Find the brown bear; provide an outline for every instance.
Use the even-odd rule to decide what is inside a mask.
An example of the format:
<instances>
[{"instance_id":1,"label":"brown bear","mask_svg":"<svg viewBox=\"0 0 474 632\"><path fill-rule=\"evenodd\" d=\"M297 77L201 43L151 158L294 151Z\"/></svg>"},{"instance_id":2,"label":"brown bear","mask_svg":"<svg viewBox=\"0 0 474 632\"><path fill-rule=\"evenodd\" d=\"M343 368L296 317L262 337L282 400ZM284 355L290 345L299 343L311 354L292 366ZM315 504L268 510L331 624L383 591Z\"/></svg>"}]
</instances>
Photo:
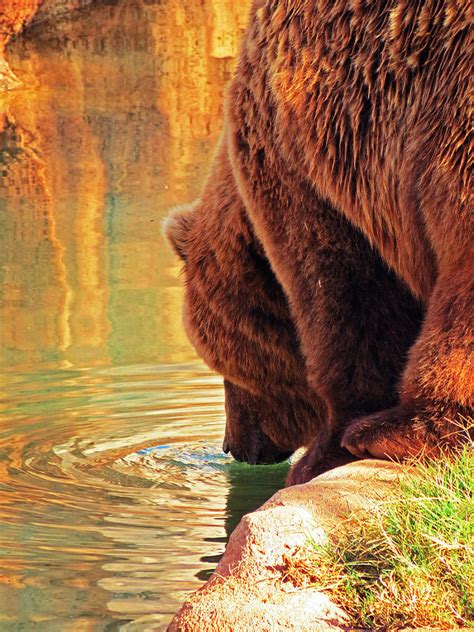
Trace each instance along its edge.
<instances>
[{"instance_id":1,"label":"brown bear","mask_svg":"<svg viewBox=\"0 0 474 632\"><path fill-rule=\"evenodd\" d=\"M474 386L472 318L474 299L473 220L470 187L471 155L469 151L470 3L462 0L290 0L255 0L237 68L227 94L224 130L201 198L190 207L179 209L167 220L166 234L184 262L186 289L184 321L189 337L204 360L224 377L227 421L224 449L253 464L279 461L302 445L309 449L289 474L289 483L300 483L337 464L365 456L402 459L423 451L429 455L463 442L467 420L473 414Z\"/></svg>"}]
</instances>

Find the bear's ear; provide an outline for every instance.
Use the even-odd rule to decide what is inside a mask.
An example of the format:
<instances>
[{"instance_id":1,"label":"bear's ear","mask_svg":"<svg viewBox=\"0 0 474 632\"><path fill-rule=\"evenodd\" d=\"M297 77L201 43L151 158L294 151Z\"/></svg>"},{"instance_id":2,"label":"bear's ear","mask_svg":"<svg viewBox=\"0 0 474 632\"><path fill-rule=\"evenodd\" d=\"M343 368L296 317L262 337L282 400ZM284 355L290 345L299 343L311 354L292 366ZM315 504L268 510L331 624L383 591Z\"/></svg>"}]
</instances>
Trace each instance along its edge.
<instances>
[{"instance_id":1,"label":"bear's ear","mask_svg":"<svg viewBox=\"0 0 474 632\"><path fill-rule=\"evenodd\" d=\"M167 238L177 255L185 262L187 257L188 235L193 220L194 210L194 205L189 206L176 207L167 218L163 221L163 233Z\"/></svg>"}]
</instances>

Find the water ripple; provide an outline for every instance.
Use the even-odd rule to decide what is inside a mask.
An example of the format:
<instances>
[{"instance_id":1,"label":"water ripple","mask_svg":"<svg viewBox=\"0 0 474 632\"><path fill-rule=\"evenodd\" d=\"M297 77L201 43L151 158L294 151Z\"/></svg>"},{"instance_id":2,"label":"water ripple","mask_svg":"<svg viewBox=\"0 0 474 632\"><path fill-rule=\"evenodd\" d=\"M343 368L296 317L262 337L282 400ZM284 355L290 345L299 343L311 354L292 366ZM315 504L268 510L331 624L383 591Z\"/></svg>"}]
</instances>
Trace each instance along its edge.
<instances>
[{"instance_id":1,"label":"water ripple","mask_svg":"<svg viewBox=\"0 0 474 632\"><path fill-rule=\"evenodd\" d=\"M45 621L60 622L64 616L103 616L105 611L111 622L141 621L141 617L152 617L154 629L161 629L189 590L196 589L211 572L222 553L227 536L243 513L256 507L282 484L287 466L255 467L237 463L221 451L224 422L222 382L200 364L179 366L136 365L117 368L93 368L62 372L58 370L6 375L3 402L4 420L0 442L0 519L2 536L0 550L4 568L0 588L0 621L20 621L25 609L16 598L23 594Z\"/></svg>"}]
</instances>

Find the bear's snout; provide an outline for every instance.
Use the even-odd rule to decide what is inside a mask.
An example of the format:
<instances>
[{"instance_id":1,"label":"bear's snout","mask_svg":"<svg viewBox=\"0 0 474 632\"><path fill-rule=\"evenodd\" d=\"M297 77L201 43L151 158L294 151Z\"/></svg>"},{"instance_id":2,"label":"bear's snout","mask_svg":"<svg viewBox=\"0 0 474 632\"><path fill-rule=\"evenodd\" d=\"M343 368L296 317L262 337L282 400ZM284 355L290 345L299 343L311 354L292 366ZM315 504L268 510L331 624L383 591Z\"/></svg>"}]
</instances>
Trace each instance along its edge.
<instances>
[{"instance_id":1,"label":"bear's snout","mask_svg":"<svg viewBox=\"0 0 474 632\"><path fill-rule=\"evenodd\" d=\"M268 404L241 388L224 379L226 416L226 432L222 447L225 453L230 452L237 461L244 462L254 465L261 464L274 464L288 459L292 452L277 445L262 429L262 415L268 412Z\"/></svg>"},{"instance_id":2,"label":"bear's snout","mask_svg":"<svg viewBox=\"0 0 474 632\"><path fill-rule=\"evenodd\" d=\"M252 465L263 465L276 464L284 461L290 457L293 452L282 450L263 432L257 427L252 432L246 445L238 444L232 445L226 437L223 442L222 447L223 451L227 454L230 452L235 459L240 462L245 462Z\"/></svg>"}]
</instances>

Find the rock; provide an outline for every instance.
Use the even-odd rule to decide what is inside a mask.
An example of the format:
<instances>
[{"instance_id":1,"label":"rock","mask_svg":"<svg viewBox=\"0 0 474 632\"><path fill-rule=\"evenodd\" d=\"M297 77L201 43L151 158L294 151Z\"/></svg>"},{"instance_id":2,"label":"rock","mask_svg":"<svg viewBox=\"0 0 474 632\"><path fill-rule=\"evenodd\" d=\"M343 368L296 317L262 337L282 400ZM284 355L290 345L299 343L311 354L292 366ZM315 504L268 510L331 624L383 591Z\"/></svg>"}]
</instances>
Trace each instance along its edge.
<instances>
[{"instance_id":1,"label":"rock","mask_svg":"<svg viewBox=\"0 0 474 632\"><path fill-rule=\"evenodd\" d=\"M300 632L342 630L347 629L348 621L345 613L326 596L313 588L295 589L291 583L285 581L285 558L306 544L309 535L322 543L351 512L370 511L388 495L397 482L402 469L400 465L383 461L364 460L341 467L326 473L305 484L280 490L258 510L245 516L231 536L224 555L211 578L181 608L169 626L168 632L255 632L293 630Z\"/></svg>"}]
</instances>

